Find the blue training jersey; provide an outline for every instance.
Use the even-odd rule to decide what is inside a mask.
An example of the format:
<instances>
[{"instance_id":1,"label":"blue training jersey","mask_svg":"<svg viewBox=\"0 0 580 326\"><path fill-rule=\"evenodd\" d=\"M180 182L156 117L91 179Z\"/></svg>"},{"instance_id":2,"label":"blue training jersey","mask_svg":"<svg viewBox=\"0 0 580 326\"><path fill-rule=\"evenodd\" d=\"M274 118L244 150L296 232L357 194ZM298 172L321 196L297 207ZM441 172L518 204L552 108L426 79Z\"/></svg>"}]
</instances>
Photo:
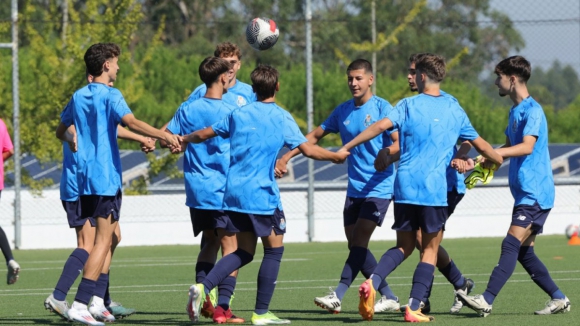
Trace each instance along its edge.
<instances>
[{"instance_id":1,"label":"blue training jersey","mask_svg":"<svg viewBox=\"0 0 580 326\"><path fill-rule=\"evenodd\" d=\"M390 146L392 142L389 131L352 149L348 159L348 181L347 196L359 198L375 197L388 199L392 198L395 173L394 165L390 165L385 171L379 172L374 168L374 161L378 153L382 148ZM340 104L321 125L322 130L332 133L339 133L344 145L350 141L372 124L385 117L393 108L386 100L373 95L366 103L359 107L355 106L353 99Z\"/></svg>"},{"instance_id":2,"label":"blue training jersey","mask_svg":"<svg viewBox=\"0 0 580 326\"><path fill-rule=\"evenodd\" d=\"M65 142L63 142L63 160L61 177L60 182L60 199L63 201L76 201L78 198L78 189L76 169L77 160L76 157L76 153L74 153L70 150L69 145ZM61 114L61 119L65 112L65 111L70 110L71 102L69 102Z\"/></svg>"},{"instance_id":3,"label":"blue training jersey","mask_svg":"<svg viewBox=\"0 0 580 326\"><path fill-rule=\"evenodd\" d=\"M223 198L225 190L226 178L230 160L230 141L219 137L215 137L199 144L188 144L184 156L184 170L186 197L186 205L190 207L209 210L222 210ZM192 101L186 101L181 105L166 128L176 135L185 135L197 130L203 129L225 118L234 108L220 99L202 98Z\"/></svg>"},{"instance_id":4,"label":"blue training jersey","mask_svg":"<svg viewBox=\"0 0 580 326\"><path fill-rule=\"evenodd\" d=\"M241 107L250 103L257 101L257 98L251 86L236 79L235 85L227 90L227 92L223 96L223 101L233 106L237 107ZM201 98L205 96L207 89L207 87L204 83L195 89L190 95L186 101L192 101Z\"/></svg>"},{"instance_id":5,"label":"blue training jersey","mask_svg":"<svg viewBox=\"0 0 580 326\"><path fill-rule=\"evenodd\" d=\"M120 156L117 141L117 126L125 115L132 113L119 90L112 88L100 83L91 83L75 92L67 108L61 116L62 123L66 126L75 125L77 134L77 177L79 196L88 195L115 196L121 188L122 182L122 173Z\"/></svg>"},{"instance_id":6,"label":"blue training jersey","mask_svg":"<svg viewBox=\"0 0 580 326\"><path fill-rule=\"evenodd\" d=\"M451 167L451 161L450 161L446 171L447 179L447 191L449 192L456 188L457 194L465 194L466 188L464 181L465 177L463 173L459 173L456 169ZM440 91L441 96L446 96L457 101L452 95L441 90ZM453 160L458 150L457 146L454 146L454 151L451 160Z\"/></svg>"},{"instance_id":7,"label":"blue training jersey","mask_svg":"<svg viewBox=\"0 0 580 326\"><path fill-rule=\"evenodd\" d=\"M458 140L473 140L479 137L466 114L457 101L447 96L432 96L425 94L421 94L403 99L397 105L387 116L393 123L394 127L399 130L400 148L401 155L394 187L394 202L426 206L447 206L447 182L446 173Z\"/></svg>"},{"instance_id":8,"label":"blue training jersey","mask_svg":"<svg viewBox=\"0 0 580 326\"><path fill-rule=\"evenodd\" d=\"M280 207L280 196L274 173L275 163L279 150L284 146L293 149L307 141L292 116L287 112L274 103L255 102L235 110L224 119L212 125L214 132L223 138L230 138L230 164L227 178L223 209L244 213L269 215L274 213L275 209Z\"/></svg>"},{"instance_id":9,"label":"blue training jersey","mask_svg":"<svg viewBox=\"0 0 580 326\"><path fill-rule=\"evenodd\" d=\"M512 146L522 143L524 136L535 136L537 140L531 154L524 156L510 158L509 171L509 184L511 192L515 200L515 206L522 205L533 205L537 202L542 209L549 209L554 206L555 190L552 170L548 147L548 130L546 117L541 106L532 97L528 97L516 106L511 108L509 115L509 123L505 132Z\"/></svg>"}]
</instances>

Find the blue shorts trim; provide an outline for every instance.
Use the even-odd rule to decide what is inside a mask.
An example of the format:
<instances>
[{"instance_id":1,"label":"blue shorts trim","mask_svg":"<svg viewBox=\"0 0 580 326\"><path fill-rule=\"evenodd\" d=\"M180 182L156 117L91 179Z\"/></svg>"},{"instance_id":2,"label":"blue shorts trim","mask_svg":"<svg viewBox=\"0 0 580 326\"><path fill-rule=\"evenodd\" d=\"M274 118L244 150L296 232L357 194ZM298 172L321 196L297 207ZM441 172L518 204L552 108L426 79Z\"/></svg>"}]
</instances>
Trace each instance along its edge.
<instances>
[{"instance_id":1,"label":"blue shorts trim","mask_svg":"<svg viewBox=\"0 0 580 326\"><path fill-rule=\"evenodd\" d=\"M120 212L122 201L122 193L120 189L115 196L86 195L80 196L81 216L91 217L95 219L100 217L101 218L107 218L110 214L114 220L118 221L120 217Z\"/></svg>"},{"instance_id":2,"label":"blue shorts trim","mask_svg":"<svg viewBox=\"0 0 580 326\"><path fill-rule=\"evenodd\" d=\"M92 217L82 217L81 211L80 198L75 201L61 201L64 209L66 213L69 226L71 228L81 227L85 225L87 219L88 219L92 227L96 227L96 220Z\"/></svg>"},{"instance_id":3,"label":"blue shorts trim","mask_svg":"<svg viewBox=\"0 0 580 326\"><path fill-rule=\"evenodd\" d=\"M527 228L531 223L532 234L541 234L543 231L543 227L549 214L552 209L542 209L537 202L533 205L519 205L514 207L512 213L512 220L511 225L519 226L525 228Z\"/></svg>"},{"instance_id":4,"label":"blue shorts trim","mask_svg":"<svg viewBox=\"0 0 580 326\"><path fill-rule=\"evenodd\" d=\"M354 225L359 218L374 221L380 228L384 220L388 208L391 201L390 199L378 198L374 197L364 198L349 197L347 196L345 201L343 213L343 221L344 227Z\"/></svg>"},{"instance_id":5,"label":"blue shorts trim","mask_svg":"<svg viewBox=\"0 0 580 326\"><path fill-rule=\"evenodd\" d=\"M190 208L190 217L195 238L203 231L215 231L215 229L220 228L226 229L226 231L235 232L230 230L233 225L230 220L228 215L222 210L209 210L194 208Z\"/></svg>"},{"instance_id":6,"label":"blue shorts trim","mask_svg":"<svg viewBox=\"0 0 580 326\"><path fill-rule=\"evenodd\" d=\"M230 211L226 211L226 213L229 217L236 231L231 232L252 232L258 237L266 237L271 235L272 231L277 235L286 234L286 222L284 212L276 208L274 214L269 215L253 214Z\"/></svg>"},{"instance_id":7,"label":"blue shorts trim","mask_svg":"<svg viewBox=\"0 0 580 326\"><path fill-rule=\"evenodd\" d=\"M454 190L452 190L447 193L448 213L448 217L449 217L454 213L455 209L459 202L463 199L464 195L465 194L459 194L455 188L452 189Z\"/></svg>"},{"instance_id":8,"label":"blue shorts trim","mask_svg":"<svg viewBox=\"0 0 580 326\"><path fill-rule=\"evenodd\" d=\"M424 206L411 204L397 203L395 201L394 208L394 213L395 221L392 227L393 230L400 231L416 231L420 229L426 233L434 233L440 230L445 230L445 225L447 218L448 206Z\"/></svg>"}]
</instances>

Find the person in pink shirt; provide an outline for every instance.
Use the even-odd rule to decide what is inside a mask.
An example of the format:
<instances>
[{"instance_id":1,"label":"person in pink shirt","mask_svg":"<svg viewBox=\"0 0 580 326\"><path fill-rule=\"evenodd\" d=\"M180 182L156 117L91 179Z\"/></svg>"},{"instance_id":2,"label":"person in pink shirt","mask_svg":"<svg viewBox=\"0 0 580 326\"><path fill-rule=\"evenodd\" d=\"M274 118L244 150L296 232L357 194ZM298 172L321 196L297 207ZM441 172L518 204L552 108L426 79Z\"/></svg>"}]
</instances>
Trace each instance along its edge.
<instances>
[{"instance_id":1,"label":"person in pink shirt","mask_svg":"<svg viewBox=\"0 0 580 326\"><path fill-rule=\"evenodd\" d=\"M0 226L0 248L6 260L8 269L7 278L7 284L14 284L18 280L20 268L19 264L14 260L11 249L4 230ZM4 186L4 162L14 154L13 144L4 121L0 118L0 144L2 148L2 161L0 165L0 196Z\"/></svg>"}]
</instances>

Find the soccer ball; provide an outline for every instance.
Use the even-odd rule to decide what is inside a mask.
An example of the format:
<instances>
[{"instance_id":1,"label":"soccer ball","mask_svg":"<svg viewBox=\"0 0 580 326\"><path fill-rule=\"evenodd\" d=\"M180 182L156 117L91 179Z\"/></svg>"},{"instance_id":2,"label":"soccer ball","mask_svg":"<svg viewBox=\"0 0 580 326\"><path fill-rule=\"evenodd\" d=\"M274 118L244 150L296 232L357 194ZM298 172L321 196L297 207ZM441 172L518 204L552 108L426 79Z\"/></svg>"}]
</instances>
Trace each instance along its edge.
<instances>
[{"instance_id":1,"label":"soccer ball","mask_svg":"<svg viewBox=\"0 0 580 326\"><path fill-rule=\"evenodd\" d=\"M270 48L275 45L278 39L279 35L279 31L276 24L273 20L266 18L255 18L249 22L246 29L246 37L247 41L254 49L259 50L266 50Z\"/></svg>"},{"instance_id":2,"label":"soccer ball","mask_svg":"<svg viewBox=\"0 0 580 326\"><path fill-rule=\"evenodd\" d=\"M567 226L565 231L566 233L567 238L570 239L574 234L575 233L579 234L577 233L580 231L580 227L577 225L571 224Z\"/></svg>"}]
</instances>

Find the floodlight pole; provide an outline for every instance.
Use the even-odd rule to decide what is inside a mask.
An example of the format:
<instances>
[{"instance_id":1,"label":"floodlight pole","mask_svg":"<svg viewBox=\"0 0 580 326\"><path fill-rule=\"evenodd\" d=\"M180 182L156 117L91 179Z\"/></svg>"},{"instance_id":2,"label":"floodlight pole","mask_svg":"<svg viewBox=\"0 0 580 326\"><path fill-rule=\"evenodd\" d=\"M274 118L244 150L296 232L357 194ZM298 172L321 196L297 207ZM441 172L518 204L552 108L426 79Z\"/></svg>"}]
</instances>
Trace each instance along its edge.
<instances>
[{"instance_id":1,"label":"floodlight pole","mask_svg":"<svg viewBox=\"0 0 580 326\"><path fill-rule=\"evenodd\" d=\"M14 245L17 250L21 245L21 203L20 199L21 183L21 164L20 141L19 106L19 81L18 58L18 4L17 0L11 0L12 43L0 43L0 48L12 48L12 65L13 97L13 123L14 133L13 137L14 151L13 160L14 158L14 189L15 193L14 198Z\"/></svg>"},{"instance_id":2,"label":"floodlight pole","mask_svg":"<svg viewBox=\"0 0 580 326\"><path fill-rule=\"evenodd\" d=\"M307 83L306 92L307 114L307 127L309 133L313 128L313 89L312 66L312 39L311 22L312 18L311 9L311 0L306 0L306 11L305 15L306 25L306 85ZM308 231L308 241L312 242L315 235L314 212L314 161L310 159L308 161L308 200L307 209Z\"/></svg>"}]
</instances>

